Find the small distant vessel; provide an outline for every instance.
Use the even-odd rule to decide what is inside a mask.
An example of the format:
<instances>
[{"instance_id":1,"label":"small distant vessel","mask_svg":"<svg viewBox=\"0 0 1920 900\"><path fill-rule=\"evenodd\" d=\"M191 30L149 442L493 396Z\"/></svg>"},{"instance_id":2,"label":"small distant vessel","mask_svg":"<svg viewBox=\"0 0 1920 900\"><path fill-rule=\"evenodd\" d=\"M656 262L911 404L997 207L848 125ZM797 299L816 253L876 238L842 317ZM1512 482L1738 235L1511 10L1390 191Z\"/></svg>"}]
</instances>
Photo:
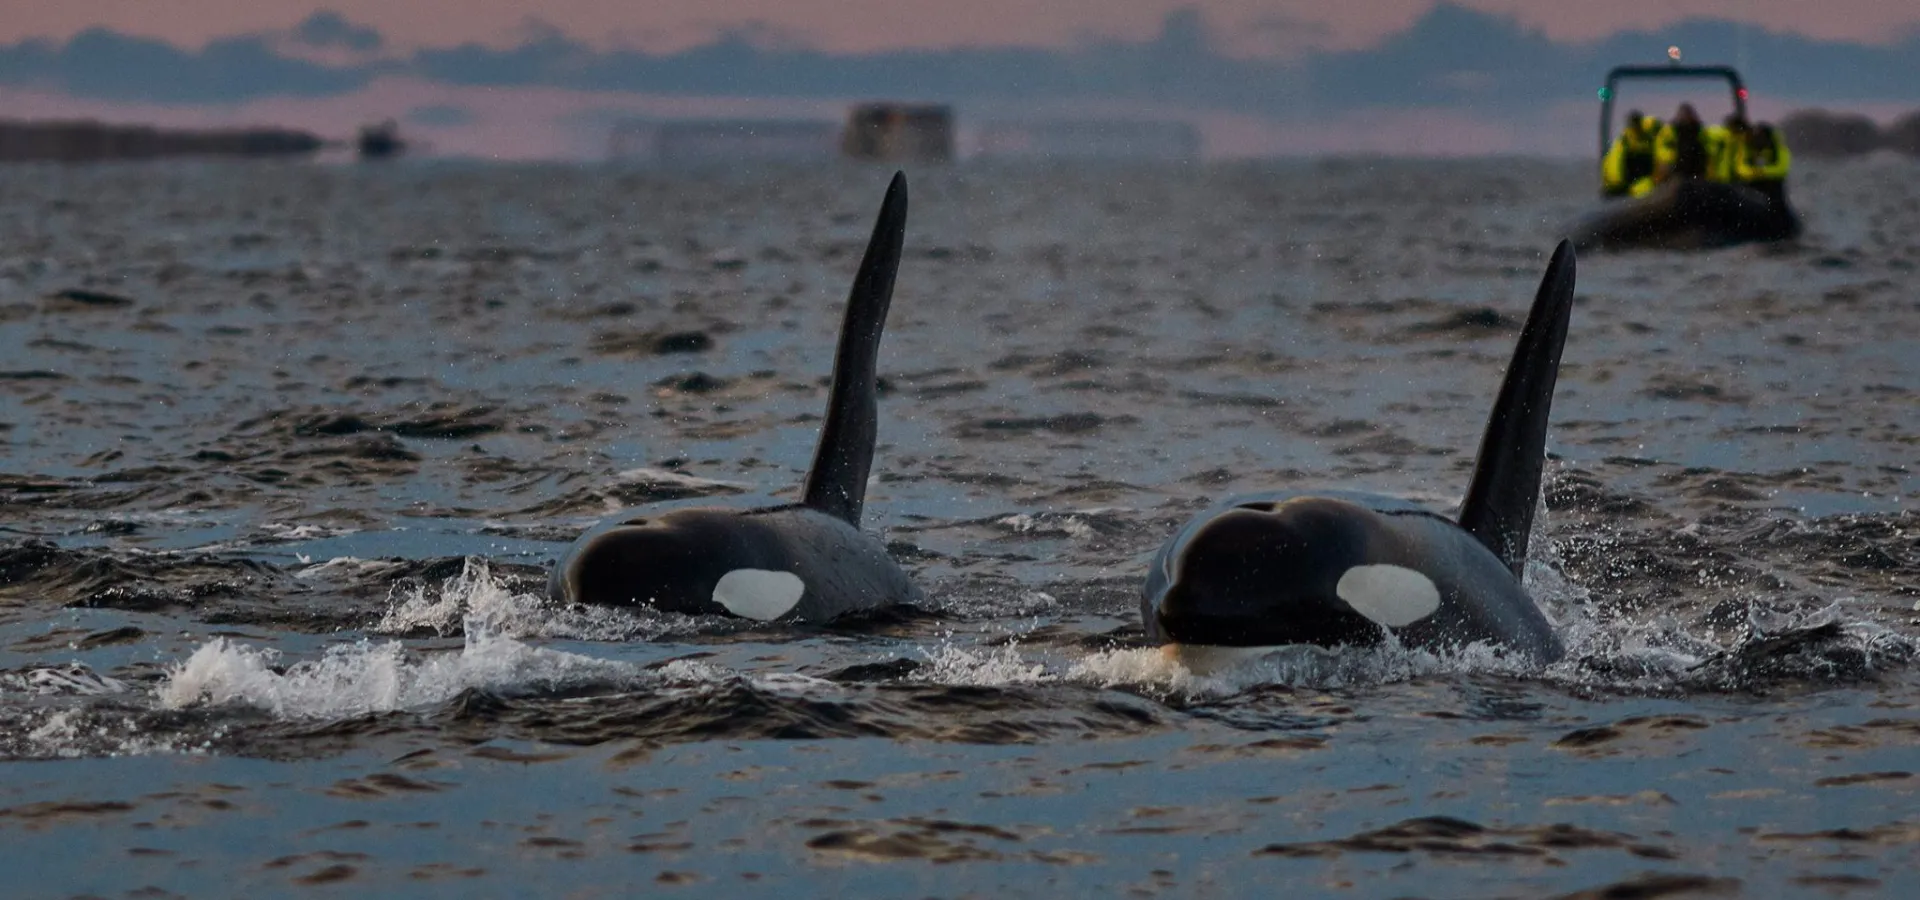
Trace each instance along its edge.
<instances>
[{"instance_id":1,"label":"small distant vessel","mask_svg":"<svg viewBox=\"0 0 1920 900\"><path fill-rule=\"evenodd\" d=\"M1798 236L1802 225L1781 191L1778 201L1748 185L1694 178L1672 181L1639 198L1608 198L1606 206L1582 219L1573 230L1572 239L1581 249L1700 249L1744 243L1787 240ZM1603 161L1612 143L1613 107L1619 82L1631 79L1670 80L1721 80L1729 87L1734 113L1745 119L1748 91L1739 73L1729 65L1680 65L1678 48L1671 48L1669 65L1622 65L1609 71L1600 93L1599 159Z\"/></svg>"},{"instance_id":2,"label":"small distant vessel","mask_svg":"<svg viewBox=\"0 0 1920 900\"><path fill-rule=\"evenodd\" d=\"M876 102L856 105L851 111L842 134L842 153L854 159L890 162L943 162L953 160L955 143L952 107L940 104L911 104Z\"/></svg>"},{"instance_id":3,"label":"small distant vessel","mask_svg":"<svg viewBox=\"0 0 1920 900\"><path fill-rule=\"evenodd\" d=\"M407 144L400 136L397 123L391 119L375 125L363 126L360 131L357 144L358 154L361 159L366 160L383 159L397 157L405 151Z\"/></svg>"}]
</instances>

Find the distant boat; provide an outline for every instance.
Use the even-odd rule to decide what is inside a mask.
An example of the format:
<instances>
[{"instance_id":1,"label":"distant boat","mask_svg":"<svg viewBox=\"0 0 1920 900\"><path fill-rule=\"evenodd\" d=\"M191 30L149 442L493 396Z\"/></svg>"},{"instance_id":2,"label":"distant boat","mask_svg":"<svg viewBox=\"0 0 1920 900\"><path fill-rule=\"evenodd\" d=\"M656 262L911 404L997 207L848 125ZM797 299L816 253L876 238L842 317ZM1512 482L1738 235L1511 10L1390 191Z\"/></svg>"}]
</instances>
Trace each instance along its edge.
<instances>
[{"instance_id":1,"label":"distant boat","mask_svg":"<svg viewBox=\"0 0 1920 900\"><path fill-rule=\"evenodd\" d=\"M397 123L391 119L378 124L361 127L357 145L359 157L364 160L384 159L399 156L405 151L407 144L399 135Z\"/></svg>"},{"instance_id":2,"label":"distant boat","mask_svg":"<svg viewBox=\"0 0 1920 900\"><path fill-rule=\"evenodd\" d=\"M953 159L955 139L952 109L944 104L860 103L850 111L842 135L842 153L854 159L888 162L945 162Z\"/></svg>"},{"instance_id":3,"label":"distant boat","mask_svg":"<svg viewBox=\"0 0 1920 900\"><path fill-rule=\"evenodd\" d=\"M1787 240L1799 236L1802 224L1787 202L1783 183L1776 199L1749 185L1699 179L1688 179L1664 184L1642 198L1610 199L1607 205L1577 223L1571 236L1577 247L1599 249L1653 248L1683 250L1710 248L1743 243ZM1682 66L1674 49L1674 64L1662 66L1630 65L1612 68L1600 93L1599 153L1602 164L1611 145L1612 111L1618 83L1624 79L1719 79L1729 85L1734 113L1744 119L1748 92L1738 72L1731 66Z\"/></svg>"}]
</instances>

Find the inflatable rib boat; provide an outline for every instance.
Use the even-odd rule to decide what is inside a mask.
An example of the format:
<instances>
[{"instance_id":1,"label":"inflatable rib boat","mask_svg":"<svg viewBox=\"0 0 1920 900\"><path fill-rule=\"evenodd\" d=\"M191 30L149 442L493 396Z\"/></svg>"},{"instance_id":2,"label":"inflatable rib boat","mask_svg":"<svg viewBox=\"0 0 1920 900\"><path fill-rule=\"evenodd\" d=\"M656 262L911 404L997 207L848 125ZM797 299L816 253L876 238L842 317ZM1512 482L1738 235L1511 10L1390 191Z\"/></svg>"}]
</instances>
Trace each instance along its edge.
<instances>
[{"instance_id":1,"label":"inflatable rib boat","mask_svg":"<svg viewBox=\"0 0 1920 900\"><path fill-rule=\"evenodd\" d=\"M1681 250L1706 249L1744 243L1789 240L1798 236L1802 225L1787 200L1783 185L1776 192L1765 192L1747 185L1692 179L1664 185L1642 198L1608 200L1604 206L1583 218L1570 231L1571 239L1580 250L1664 249ZM1744 117L1748 92L1738 72L1730 66L1679 66L1677 50L1669 50L1675 64L1662 66L1619 66L1610 71L1600 94L1602 105L1600 123L1600 152L1602 161L1611 145L1612 111L1617 83L1627 79L1722 79L1730 89L1734 113Z\"/></svg>"}]
</instances>

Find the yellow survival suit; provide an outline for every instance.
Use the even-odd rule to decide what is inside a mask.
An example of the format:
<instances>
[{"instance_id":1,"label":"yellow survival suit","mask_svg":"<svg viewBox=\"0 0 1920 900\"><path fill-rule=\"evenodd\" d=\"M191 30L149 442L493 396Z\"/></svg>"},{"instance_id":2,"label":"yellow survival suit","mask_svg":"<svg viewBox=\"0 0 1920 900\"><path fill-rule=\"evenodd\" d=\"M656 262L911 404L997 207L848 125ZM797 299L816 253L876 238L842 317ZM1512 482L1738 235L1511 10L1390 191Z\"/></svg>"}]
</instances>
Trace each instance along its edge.
<instances>
[{"instance_id":1,"label":"yellow survival suit","mask_svg":"<svg viewBox=\"0 0 1920 900\"><path fill-rule=\"evenodd\" d=\"M1609 148L1603 159L1602 171L1603 191L1604 196L1639 196L1651 190L1654 167L1654 149L1656 135L1661 131L1661 123L1653 117L1632 113L1625 127Z\"/></svg>"},{"instance_id":2,"label":"yellow survival suit","mask_svg":"<svg viewBox=\"0 0 1920 900\"><path fill-rule=\"evenodd\" d=\"M1785 183L1791 166L1792 156L1780 131L1770 124L1762 123L1754 129L1736 163L1736 177L1765 194L1776 203L1784 203Z\"/></svg>"}]
</instances>

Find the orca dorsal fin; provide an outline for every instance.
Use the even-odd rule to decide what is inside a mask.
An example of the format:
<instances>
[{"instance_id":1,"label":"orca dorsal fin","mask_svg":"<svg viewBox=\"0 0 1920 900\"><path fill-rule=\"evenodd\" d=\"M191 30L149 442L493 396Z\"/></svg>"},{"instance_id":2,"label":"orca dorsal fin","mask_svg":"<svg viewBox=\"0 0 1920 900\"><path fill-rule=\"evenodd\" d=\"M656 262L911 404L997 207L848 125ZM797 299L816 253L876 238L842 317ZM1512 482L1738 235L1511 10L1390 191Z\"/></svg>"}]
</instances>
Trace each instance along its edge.
<instances>
[{"instance_id":1,"label":"orca dorsal fin","mask_svg":"<svg viewBox=\"0 0 1920 900\"><path fill-rule=\"evenodd\" d=\"M827 412L812 465L806 479L802 504L859 526L877 431L876 370L878 352L902 251L908 203L905 173L896 172L887 190L868 245L851 288L836 353Z\"/></svg>"},{"instance_id":2,"label":"orca dorsal fin","mask_svg":"<svg viewBox=\"0 0 1920 900\"><path fill-rule=\"evenodd\" d=\"M1550 411L1574 296L1576 275L1575 252L1565 239L1557 247L1542 280L1503 381L1480 446L1471 483L1461 509L1458 524L1494 552L1519 579L1526 561L1530 531L1540 489Z\"/></svg>"}]
</instances>

